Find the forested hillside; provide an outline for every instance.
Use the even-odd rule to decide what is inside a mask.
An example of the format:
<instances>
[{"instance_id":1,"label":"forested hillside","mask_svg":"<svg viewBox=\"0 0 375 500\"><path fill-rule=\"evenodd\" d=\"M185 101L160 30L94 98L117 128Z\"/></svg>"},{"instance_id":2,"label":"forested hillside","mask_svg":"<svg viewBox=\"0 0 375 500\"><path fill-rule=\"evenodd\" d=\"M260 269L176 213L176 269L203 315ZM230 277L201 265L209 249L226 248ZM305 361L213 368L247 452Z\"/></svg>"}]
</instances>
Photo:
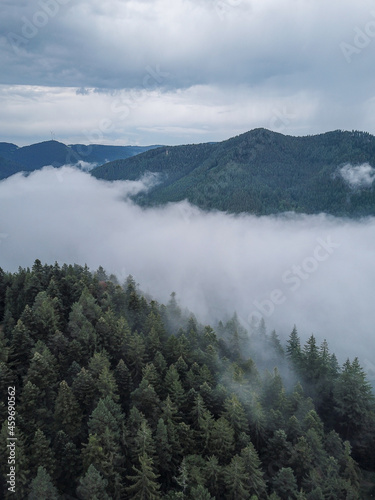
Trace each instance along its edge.
<instances>
[{"instance_id":1,"label":"forested hillside","mask_svg":"<svg viewBox=\"0 0 375 500\"><path fill-rule=\"evenodd\" d=\"M85 266L43 264L37 260L31 269L20 269L15 274L0 270L0 379L1 395L0 413L3 424L0 435L1 497L19 499L147 499L244 500L269 499L348 500L372 498L375 492L371 479L375 466L375 409L370 387L358 360L347 360L341 367L327 344L318 345L313 335L303 344L295 327L285 345L261 322L246 333L234 315L230 321L212 326L201 326L193 316L182 311L173 292L167 306L143 296L131 275L123 285L100 268L94 274ZM9 421L16 437L15 494L8 490ZM12 406L8 412L7 397L15 392L15 424L13 429Z\"/></svg>"},{"instance_id":2,"label":"forested hillside","mask_svg":"<svg viewBox=\"0 0 375 500\"><path fill-rule=\"evenodd\" d=\"M67 164L74 165L80 162L92 163L98 165L114 160L127 158L156 147L158 146L115 146L91 144L87 146L80 144L70 145L68 146L60 142L54 140L50 140L28 146L20 147L10 143L0 142L0 180L21 171L30 172L41 168L47 165L51 165L57 168Z\"/></svg>"},{"instance_id":3,"label":"forested hillside","mask_svg":"<svg viewBox=\"0 0 375 500\"><path fill-rule=\"evenodd\" d=\"M287 136L264 129L257 129L219 143L158 148L129 159L111 162L92 171L93 176L109 180L122 179L136 179L146 172L160 172L160 183L147 194L140 195L135 199L142 204L157 204L186 199L204 209L216 209L235 213L246 212L263 215L289 211L308 213L324 212L340 216L362 216L375 214L375 192L372 186L372 180L375 172L372 168L375 164L375 137L367 133L335 131L314 136L299 137ZM360 183L367 178L360 175L359 184L350 184L340 173L342 168L356 167L366 164L369 183ZM355 169L350 171L353 176L357 173Z\"/></svg>"}]
</instances>

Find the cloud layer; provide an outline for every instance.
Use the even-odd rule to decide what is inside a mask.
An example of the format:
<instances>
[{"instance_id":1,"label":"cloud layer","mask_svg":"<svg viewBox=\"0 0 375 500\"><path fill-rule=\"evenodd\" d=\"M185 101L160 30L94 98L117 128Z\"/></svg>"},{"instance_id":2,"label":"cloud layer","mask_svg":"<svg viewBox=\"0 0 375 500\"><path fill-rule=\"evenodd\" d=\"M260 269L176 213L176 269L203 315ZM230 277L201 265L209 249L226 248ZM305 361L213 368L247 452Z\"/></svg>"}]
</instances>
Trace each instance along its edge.
<instances>
[{"instance_id":1,"label":"cloud layer","mask_svg":"<svg viewBox=\"0 0 375 500\"><path fill-rule=\"evenodd\" d=\"M19 266L31 266L36 257L47 263L60 262L88 264L92 270L101 265L110 273L116 273L122 281L131 273L143 290L164 303L174 290L182 305L192 309L204 323L226 317L236 311L244 325L248 325L252 316L264 316L269 328L274 328L285 339L296 323L304 340L313 332L321 342L326 337L333 350L339 354L340 360L357 355L368 369L375 368L373 326L375 322L375 310L373 306L375 219L369 218L358 222L321 215L307 216L291 214L275 217L232 216L218 212L205 213L185 202L152 209L140 208L132 203L128 196L150 186L156 180L151 178L135 182L107 182L98 180L83 172L69 167L58 169L47 167L26 177L19 174L0 182L0 267L15 272Z\"/></svg>"},{"instance_id":2,"label":"cloud layer","mask_svg":"<svg viewBox=\"0 0 375 500\"><path fill-rule=\"evenodd\" d=\"M83 142L88 133L96 137L87 141L125 144L127 140L133 144L173 144L223 139L259 126L298 135L336 129L360 129L374 133L374 64L375 12L371 0L331 2L300 0L287 0L282 3L271 0L117 0L29 0L4 0L0 26L0 65L5 69L0 76L0 104L5 115L0 133L4 139L21 145L49 138L50 130L63 142ZM35 122L35 109L41 118ZM92 133L94 129L100 131L99 137Z\"/></svg>"}]
</instances>

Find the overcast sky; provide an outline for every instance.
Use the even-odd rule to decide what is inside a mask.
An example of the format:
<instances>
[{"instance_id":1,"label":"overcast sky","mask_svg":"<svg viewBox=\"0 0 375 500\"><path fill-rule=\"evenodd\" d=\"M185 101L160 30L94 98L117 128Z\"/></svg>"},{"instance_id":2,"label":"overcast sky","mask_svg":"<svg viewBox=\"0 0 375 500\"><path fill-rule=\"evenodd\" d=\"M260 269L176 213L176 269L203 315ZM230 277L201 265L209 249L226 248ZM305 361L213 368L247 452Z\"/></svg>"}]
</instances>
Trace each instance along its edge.
<instances>
[{"instance_id":1,"label":"overcast sky","mask_svg":"<svg viewBox=\"0 0 375 500\"><path fill-rule=\"evenodd\" d=\"M23 145L54 138L66 143L141 144L175 144L222 140L257 127L264 127L292 135L304 135L336 129L356 129L375 133L375 6L371 0L283 0L56 0L2 0L0 4L0 140Z\"/></svg>"}]
</instances>

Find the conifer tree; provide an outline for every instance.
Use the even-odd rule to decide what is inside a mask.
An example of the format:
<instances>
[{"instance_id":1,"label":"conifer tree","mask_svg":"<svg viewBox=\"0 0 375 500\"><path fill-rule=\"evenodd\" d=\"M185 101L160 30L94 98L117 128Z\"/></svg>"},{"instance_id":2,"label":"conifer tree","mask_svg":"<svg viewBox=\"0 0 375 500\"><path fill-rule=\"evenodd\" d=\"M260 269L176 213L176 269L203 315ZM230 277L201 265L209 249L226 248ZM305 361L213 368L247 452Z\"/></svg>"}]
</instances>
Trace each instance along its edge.
<instances>
[{"instance_id":1,"label":"conifer tree","mask_svg":"<svg viewBox=\"0 0 375 500\"><path fill-rule=\"evenodd\" d=\"M185 393L182 385L180 379L178 372L175 366L172 364L167 371L165 378L165 386L171 399L178 409L182 409L181 408L185 400Z\"/></svg>"},{"instance_id":2,"label":"conifer tree","mask_svg":"<svg viewBox=\"0 0 375 500\"><path fill-rule=\"evenodd\" d=\"M101 310L95 299L86 286L84 288L78 301L78 303L82 308L82 313L93 326L95 325L101 314Z\"/></svg>"},{"instance_id":3,"label":"conifer tree","mask_svg":"<svg viewBox=\"0 0 375 500\"><path fill-rule=\"evenodd\" d=\"M148 418L156 425L156 423L160 415L160 400L153 386L149 382L146 378L143 378L138 388L134 390L131 394L131 400L135 407L136 407Z\"/></svg>"},{"instance_id":4,"label":"conifer tree","mask_svg":"<svg viewBox=\"0 0 375 500\"><path fill-rule=\"evenodd\" d=\"M258 397L254 392L251 404L249 406L249 417L251 433L255 436L255 444L258 449L261 441L265 437L266 420L266 416L261 403Z\"/></svg>"},{"instance_id":5,"label":"conifer tree","mask_svg":"<svg viewBox=\"0 0 375 500\"><path fill-rule=\"evenodd\" d=\"M146 356L146 346L144 340L142 336L136 332L135 332L130 336L128 348L125 354L125 361L131 372L134 381L138 383L141 379L142 374L142 370L145 364Z\"/></svg>"},{"instance_id":6,"label":"conifer tree","mask_svg":"<svg viewBox=\"0 0 375 500\"><path fill-rule=\"evenodd\" d=\"M35 343L30 334L30 333L21 320L19 319L11 334L11 339L8 360L11 366L15 368L18 376L22 376L26 374L32 354L31 351Z\"/></svg>"},{"instance_id":7,"label":"conifer tree","mask_svg":"<svg viewBox=\"0 0 375 500\"><path fill-rule=\"evenodd\" d=\"M287 436L284 430L280 429L275 431L272 437L268 441L266 449L266 453L267 461L270 465L268 468L269 473L271 471L275 473L282 468L287 466L289 462L291 456L292 448L291 444L287 441Z\"/></svg>"},{"instance_id":8,"label":"conifer tree","mask_svg":"<svg viewBox=\"0 0 375 500\"><path fill-rule=\"evenodd\" d=\"M44 467L48 473L53 477L56 469L56 462L54 454L52 449L50 446L50 440L48 440L43 432L39 428L35 433L33 441L31 447L31 458L30 462L31 466L31 472L35 474L39 466Z\"/></svg>"},{"instance_id":9,"label":"conifer tree","mask_svg":"<svg viewBox=\"0 0 375 500\"><path fill-rule=\"evenodd\" d=\"M90 372L83 367L80 372L74 380L73 379L72 390L80 406L83 411L84 415L88 415L92 410L94 406L98 396L95 382Z\"/></svg>"},{"instance_id":10,"label":"conifer tree","mask_svg":"<svg viewBox=\"0 0 375 500\"><path fill-rule=\"evenodd\" d=\"M296 499L298 493L296 479L294 475L293 470L289 467L283 468L277 473L272 482L275 490L279 496L283 500L289 500Z\"/></svg>"},{"instance_id":11,"label":"conifer tree","mask_svg":"<svg viewBox=\"0 0 375 500\"><path fill-rule=\"evenodd\" d=\"M138 460L140 456L146 455L154 459L156 453L156 449L154 440L151 429L146 420L143 420L141 423L136 435L134 439L134 445L131 451L133 458L133 463L138 466Z\"/></svg>"},{"instance_id":12,"label":"conifer tree","mask_svg":"<svg viewBox=\"0 0 375 500\"><path fill-rule=\"evenodd\" d=\"M219 464L218 459L215 455L206 458L206 465L204 469L204 475L206 480L206 484L209 491L211 495L216 496L220 495L222 488L222 468Z\"/></svg>"},{"instance_id":13,"label":"conifer tree","mask_svg":"<svg viewBox=\"0 0 375 500\"><path fill-rule=\"evenodd\" d=\"M64 431L69 437L74 438L79 433L81 428L82 414L77 401L71 389L64 380L60 384L58 393L56 399L54 417L56 428Z\"/></svg>"},{"instance_id":14,"label":"conifer tree","mask_svg":"<svg viewBox=\"0 0 375 500\"><path fill-rule=\"evenodd\" d=\"M249 486L250 494L255 495L260 498L264 497L266 493L266 485L261 468L261 462L259 458L258 454L254 447L251 441L246 447L242 449L240 455L244 462L244 466L247 473L249 477Z\"/></svg>"},{"instance_id":15,"label":"conifer tree","mask_svg":"<svg viewBox=\"0 0 375 500\"><path fill-rule=\"evenodd\" d=\"M227 494L226 497L229 500L248 500L250 495L249 486L249 476L245 468L244 462L242 458L237 455L233 456L229 465L224 468L224 480L226 487Z\"/></svg>"},{"instance_id":16,"label":"conifer tree","mask_svg":"<svg viewBox=\"0 0 375 500\"><path fill-rule=\"evenodd\" d=\"M46 291L40 291L36 297L32 308L34 319L35 330L37 340L44 340L58 329L60 324L60 319L57 310L57 300L48 296Z\"/></svg>"},{"instance_id":17,"label":"conifer tree","mask_svg":"<svg viewBox=\"0 0 375 500\"><path fill-rule=\"evenodd\" d=\"M97 385L99 393L101 397L108 397L112 398L116 402L119 400L118 389L114 374L108 367L104 367L100 373L98 378Z\"/></svg>"},{"instance_id":18,"label":"conifer tree","mask_svg":"<svg viewBox=\"0 0 375 500\"><path fill-rule=\"evenodd\" d=\"M158 476L153 470L153 460L145 454L139 457L139 467L133 466L134 475L127 476L128 481L132 484L126 488L129 497L135 500L157 500L161 497L159 492L160 488L160 484L157 482Z\"/></svg>"},{"instance_id":19,"label":"conifer tree","mask_svg":"<svg viewBox=\"0 0 375 500\"><path fill-rule=\"evenodd\" d=\"M118 389L119 396L121 405L124 410L128 410L131 388L131 384L132 384L130 372L123 359L120 359L115 369L114 374Z\"/></svg>"},{"instance_id":20,"label":"conifer tree","mask_svg":"<svg viewBox=\"0 0 375 500\"><path fill-rule=\"evenodd\" d=\"M312 451L307 441L305 436L302 436L293 447L290 460L290 464L293 469L298 482L299 487L302 483L302 480L308 475L312 468L314 459Z\"/></svg>"},{"instance_id":21,"label":"conifer tree","mask_svg":"<svg viewBox=\"0 0 375 500\"><path fill-rule=\"evenodd\" d=\"M210 439L210 444L208 448L211 451L217 456L222 464L227 462L232 455L234 448L234 431L230 424L224 417L221 417L213 423Z\"/></svg>"},{"instance_id":22,"label":"conifer tree","mask_svg":"<svg viewBox=\"0 0 375 500\"><path fill-rule=\"evenodd\" d=\"M345 438L347 439L352 437L366 426L374 411L374 397L371 391L371 387L367 380L364 372L359 363L356 357L352 363L348 360L344 363L342 372L336 381L334 389L334 393L335 409L339 426L343 433Z\"/></svg>"},{"instance_id":23,"label":"conifer tree","mask_svg":"<svg viewBox=\"0 0 375 500\"><path fill-rule=\"evenodd\" d=\"M227 398L224 402L224 411L222 414L231 424L235 432L235 436L237 437L243 432L248 433L248 424L245 411L241 403L236 395L232 394L230 398Z\"/></svg>"},{"instance_id":24,"label":"conifer tree","mask_svg":"<svg viewBox=\"0 0 375 500\"><path fill-rule=\"evenodd\" d=\"M58 379L58 373L56 359L51 353L47 346L42 342L38 341L35 347L34 354L31 360L27 375L27 380L38 386L40 389L50 389L55 386Z\"/></svg>"},{"instance_id":25,"label":"conifer tree","mask_svg":"<svg viewBox=\"0 0 375 500\"><path fill-rule=\"evenodd\" d=\"M93 465L90 465L85 475L81 477L79 486L77 488L77 495L80 500L112 500L112 497L108 495L107 488L108 482Z\"/></svg>"},{"instance_id":26,"label":"conifer tree","mask_svg":"<svg viewBox=\"0 0 375 500\"><path fill-rule=\"evenodd\" d=\"M157 351L153 359L153 363L160 377L160 378L164 378L167 367L167 364L165 359L163 355L160 351Z\"/></svg>"},{"instance_id":27,"label":"conifer tree","mask_svg":"<svg viewBox=\"0 0 375 500\"><path fill-rule=\"evenodd\" d=\"M198 485L198 486L191 488L191 497L195 499L196 500L215 500L215 498L211 496L211 495L207 489L203 486L202 485Z\"/></svg>"},{"instance_id":28,"label":"conifer tree","mask_svg":"<svg viewBox=\"0 0 375 500\"><path fill-rule=\"evenodd\" d=\"M298 370L300 367L301 359L302 357L300 339L297 330L295 324L287 342L286 352L287 356L290 360L294 368Z\"/></svg>"},{"instance_id":29,"label":"conifer tree","mask_svg":"<svg viewBox=\"0 0 375 500\"><path fill-rule=\"evenodd\" d=\"M143 367L142 372L142 377L148 380L148 381L154 388L156 390L160 393L161 379L161 378L155 366L152 362L149 362Z\"/></svg>"},{"instance_id":30,"label":"conifer tree","mask_svg":"<svg viewBox=\"0 0 375 500\"><path fill-rule=\"evenodd\" d=\"M50 476L45 468L39 465L36 477L32 480L29 493L28 500L40 500L44 499L53 500L58 500L59 496L57 490L53 484Z\"/></svg>"},{"instance_id":31,"label":"conifer tree","mask_svg":"<svg viewBox=\"0 0 375 500\"><path fill-rule=\"evenodd\" d=\"M103 350L99 352L95 352L89 361L88 368L94 380L98 380L100 374L105 368L110 369L110 360L107 351Z\"/></svg>"},{"instance_id":32,"label":"conifer tree","mask_svg":"<svg viewBox=\"0 0 375 500\"><path fill-rule=\"evenodd\" d=\"M58 466L56 470L56 485L60 491L73 495L75 491L77 481L82 472L82 460L80 455L80 451L74 443L70 441L68 436L64 431L60 430L56 435L53 444L53 448Z\"/></svg>"},{"instance_id":33,"label":"conifer tree","mask_svg":"<svg viewBox=\"0 0 375 500\"><path fill-rule=\"evenodd\" d=\"M169 443L168 431L167 427L163 419L159 418L156 430L155 437L156 457L157 455L156 461L164 483L169 483L171 478L172 464L173 451L170 441Z\"/></svg>"}]
</instances>

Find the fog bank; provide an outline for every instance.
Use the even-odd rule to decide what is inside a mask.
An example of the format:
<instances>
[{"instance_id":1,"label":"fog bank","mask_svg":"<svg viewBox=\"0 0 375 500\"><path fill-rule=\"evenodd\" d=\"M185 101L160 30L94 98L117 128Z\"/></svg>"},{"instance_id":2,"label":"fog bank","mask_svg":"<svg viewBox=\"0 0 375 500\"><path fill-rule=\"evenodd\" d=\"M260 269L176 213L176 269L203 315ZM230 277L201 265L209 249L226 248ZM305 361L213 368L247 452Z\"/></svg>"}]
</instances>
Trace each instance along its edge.
<instances>
[{"instance_id":1,"label":"fog bank","mask_svg":"<svg viewBox=\"0 0 375 500\"><path fill-rule=\"evenodd\" d=\"M217 212L206 213L185 202L154 208L140 208L129 199L132 194L148 188L156 179L152 177L136 182L124 181L108 182L95 179L85 172L69 167L58 169L46 167L27 176L17 174L0 182L0 266L6 271L16 271L19 267L31 266L36 258L47 263L68 263L87 264L94 271L100 264L110 273L116 274L122 282L131 273L143 290L162 302L168 301L171 292L175 291L180 304L192 310L202 322L210 322L231 315L236 311L242 323L247 326L253 316L265 318L268 329L275 328L282 338L287 338L295 322L303 341L313 332L320 343L326 337L332 349L342 360L359 356L361 364L368 370L375 370L375 344L373 330L375 323L375 308L373 304L375 277L374 255L375 241L375 218L355 221L331 217L323 214L312 216L289 214L276 217L235 216Z\"/></svg>"}]
</instances>

